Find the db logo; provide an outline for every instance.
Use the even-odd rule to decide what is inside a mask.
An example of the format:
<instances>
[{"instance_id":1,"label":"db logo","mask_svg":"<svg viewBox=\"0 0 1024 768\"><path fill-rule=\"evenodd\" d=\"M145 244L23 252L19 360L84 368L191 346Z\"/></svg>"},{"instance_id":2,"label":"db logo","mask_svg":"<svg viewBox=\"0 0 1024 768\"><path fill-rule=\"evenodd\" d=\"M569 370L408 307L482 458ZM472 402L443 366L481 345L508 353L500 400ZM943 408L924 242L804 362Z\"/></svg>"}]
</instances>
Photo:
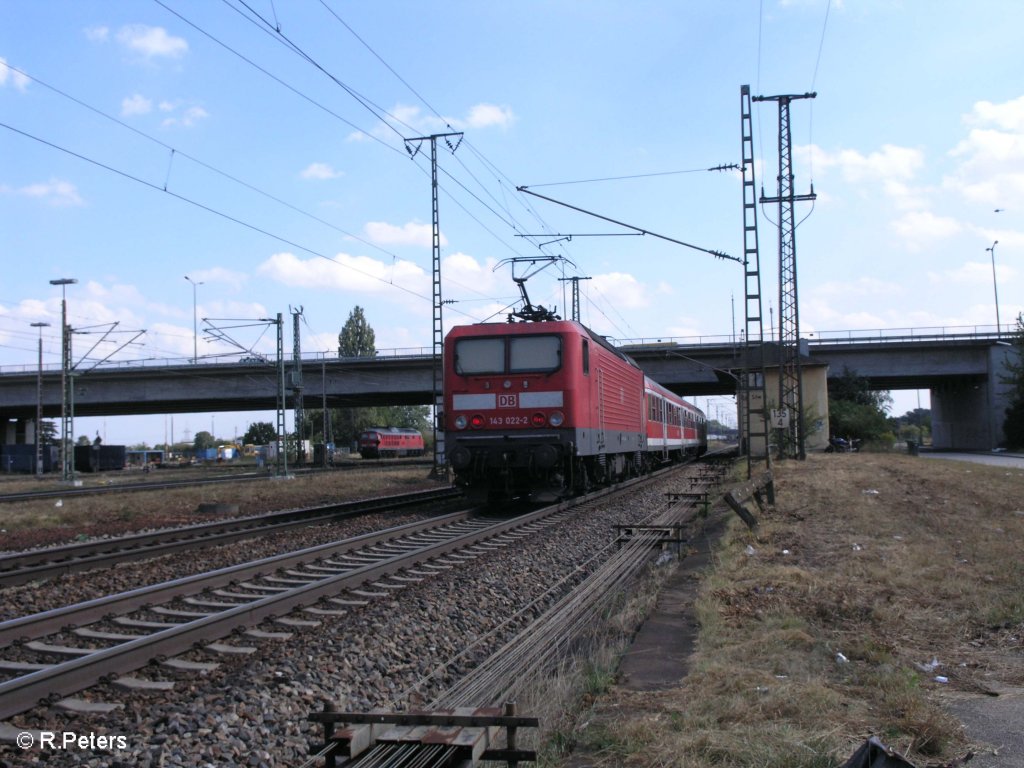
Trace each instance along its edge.
<instances>
[{"instance_id":1,"label":"db logo","mask_svg":"<svg viewBox=\"0 0 1024 768\"><path fill-rule=\"evenodd\" d=\"M517 394L512 393L498 394L497 406L500 408L514 408L518 407Z\"/></svg>"}]
</instances>

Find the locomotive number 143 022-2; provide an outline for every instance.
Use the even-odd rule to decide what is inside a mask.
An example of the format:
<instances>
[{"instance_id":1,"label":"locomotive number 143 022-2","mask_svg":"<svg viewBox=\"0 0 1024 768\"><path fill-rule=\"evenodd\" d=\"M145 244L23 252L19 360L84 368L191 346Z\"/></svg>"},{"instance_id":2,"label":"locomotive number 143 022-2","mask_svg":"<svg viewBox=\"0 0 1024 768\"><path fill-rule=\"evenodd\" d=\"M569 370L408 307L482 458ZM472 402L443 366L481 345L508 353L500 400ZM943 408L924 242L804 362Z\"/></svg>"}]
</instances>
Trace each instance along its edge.
<instances>
[{"instance_id":1,"label":"locomotive number 143 022-2","mask_svg":"<svg viewBox=\"0 0 1024 768\"><path fill-rule=\"evenodd\" d=\"M489 426L495 427L508 426L525 426L529 425L530 421L529 417L525 415L503 415L501 416L490 416L488 419Z\"/></svg>"}]
</instances>

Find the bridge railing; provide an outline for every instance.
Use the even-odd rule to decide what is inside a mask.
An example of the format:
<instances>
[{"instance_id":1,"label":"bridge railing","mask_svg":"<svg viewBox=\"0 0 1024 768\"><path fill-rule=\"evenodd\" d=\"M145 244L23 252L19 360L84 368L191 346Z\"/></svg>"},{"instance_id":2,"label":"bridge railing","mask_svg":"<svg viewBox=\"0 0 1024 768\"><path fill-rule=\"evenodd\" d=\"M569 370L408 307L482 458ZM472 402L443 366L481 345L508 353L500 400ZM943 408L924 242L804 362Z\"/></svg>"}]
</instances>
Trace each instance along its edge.
<instances>
[{"instance_id":1,"label":"bridge railing","mask_svg":"<svg viewBox=\"0 0 1024 768\"><path fill-rule=\"evenodd\" d=\"M902 343L911 341L940 340L944 341L996 339L1010 337L1014 327L1006 323L1001 329L994 325L948 326L840 330L808 332L804 335L810 346L840 343ZM230 353L200 357L194 363L192 357L123 359L103 361L96 369L106 371L130 368L151 368L192 367L216 365L260 366L258 362L238 360L246 353ZM731 347L743 344L742 335L719 334L681 337L608 338L612 344L628 352L630 348L655 349L659 347ZM377 359L408 359L428 357L433 353L431 347L402 347L377 350L373 356L338 358L336 353L324 351L302 354L303 363L335 362L341 359L354 362ZM39 369L37 363L0 365L0 374L23 375L36 373ZM59 372L61 367L58 362L43 365L43 373ZM77 364L78 371L90 368L94 365L87 360ZM265 366L272 367L274 361L268 360ZM771 334L766 334L766 340L771 340ZM286 364L292 362L289 354Z\"/></svg>"},{"instance_id":2,"label":"bridge railing","mask_svg":"<svg viewBox=\"0 0 1024 768\"><path fill-rule=\"evenodd\" d=\"M230 353L199 357L193 362L193 357L116 359L107 360L95 366L95 370L114 371L130 368L151 368L155 369L176 367L189 368L230 365L273 368L275 364L271 358L264 363L252 360L238 359L247 357L247 353ZM389 359L410 359L426 357L432 355L432 347L405 347L377 350L375 354L368 356L339 358L335 352L311 352L302 354L303 363L334 362L341 360L354 362L370 360ZM0 375L9 374L35 374L39 369L38 363L26 363L0 366ZM42 369L44 373L60 373L61 363L44 363ZM94 368L94 362L87 360L76 363L76 371L80 372ZM293 357L289 354L286 359L286 365L290 365Z\"/></svg>"},{"instance_id":3,"label":"bridge railing","mask_svg":"<svg viewBox=\"0 0 1024 768\"><path fill-rule=\"evenodd\" d=\"M916 327L897 328L837 330L807 332L802 336L810 345L834 343L895 343L928 340L974 340L995 339L1009 336L1013 330L1009 325L1003 324L1001 336L997 325L987 325ZM627 350L631 347L654 349L658 347L698 347L743 345L743 335L701 335L684 337L654 337L614 339L609 339L615 346ZM772 333L766 333L766 341L774 341Z\"/></svg>"}]
</instances>

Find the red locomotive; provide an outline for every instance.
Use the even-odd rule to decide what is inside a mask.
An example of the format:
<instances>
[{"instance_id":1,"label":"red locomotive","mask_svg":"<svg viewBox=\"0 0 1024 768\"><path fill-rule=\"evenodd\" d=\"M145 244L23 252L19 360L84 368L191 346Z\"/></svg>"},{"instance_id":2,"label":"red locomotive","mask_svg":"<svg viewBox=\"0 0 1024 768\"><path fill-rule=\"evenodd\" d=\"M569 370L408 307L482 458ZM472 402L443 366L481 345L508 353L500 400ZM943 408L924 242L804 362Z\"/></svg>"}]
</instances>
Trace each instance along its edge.
<instances>
[{"instance_id":1,"label":"red locomotive","mask_svg":"<svg viewBox=\"0 0 1024 768\"><path fill-rule=\"evenodd\" d=\"M424 451L424 442L422 434L417 430L409 428L389 427L370 427L359 433L358 444L360 455L364 458L390 458L402 456L421 456Z\"/></svg>"},{"instance_id":2,"label":"red locomotive","mask_svg":"<svg viewBox=\"0 0 1024 768\"><path fill-rule=\"evenodd\" d=\"M646 377L634 361L576 321L559 321L481 324L453 328L446 338L444 353L444 426L447 456L458 485L496 497L530 496L540 501L584 492L588 488L645 472L659 463L700 455L706 450L705 415L683 399Z\"/></svg>"}]
</instances>

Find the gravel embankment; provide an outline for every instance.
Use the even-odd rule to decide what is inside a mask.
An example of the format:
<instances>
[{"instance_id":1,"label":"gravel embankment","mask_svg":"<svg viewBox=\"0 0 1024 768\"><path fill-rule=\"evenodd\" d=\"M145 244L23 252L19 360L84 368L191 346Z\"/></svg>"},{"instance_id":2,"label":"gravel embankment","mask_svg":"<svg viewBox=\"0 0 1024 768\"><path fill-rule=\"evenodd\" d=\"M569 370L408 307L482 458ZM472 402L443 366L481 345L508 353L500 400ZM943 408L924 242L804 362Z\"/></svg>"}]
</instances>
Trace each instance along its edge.
<instances>
[{"instance_id":1,"label":"gravel embankment","mask_svg":"<svg viewBox=\"0 0 1024 768\"><path fill-rule=\"evenodd\" d=\"M588 575L578 567L611 541L613 524L636 522L664 503L664 492L679 489L679 479L666 478L625 498L589 505L568 520L509 547L433 577L339 617L324 617L318 628L294 631L291 639L279 641L226 641L258 648L251 656L218 656L219 668L207 674L176 675L152 668L139 671L136 676L177 680L173 693L126 693L101 685L79 696L123 703L123 707L107 715L68 715L45 707L18 717L11 723L19 727L126 737L126 749L102 752L79 749L57 751L0 746L0 764L15 766L59 765L155 768L159 766L294 766L306 759L310 743L319 741L321 730L305 722L308 712L321 710L324 699L336 700L343 709L359 711L375 707L398 708L406 699L406 692L418 684L426 702L518 632L529 619L528 615L505 625L473 651L476 655L445 667L448 661L544 594L565 575L575 571L574 582ZM423 682L426 675L439 668L447 669L439 679ZM210 654L196 650L190 658L211 661ZM261 629L281 631L280 625L266 624ZM550 604L561 595L549 595L541 603ZM251 558L254 544L242 544Z\"/></svg>"}]
</instances>

